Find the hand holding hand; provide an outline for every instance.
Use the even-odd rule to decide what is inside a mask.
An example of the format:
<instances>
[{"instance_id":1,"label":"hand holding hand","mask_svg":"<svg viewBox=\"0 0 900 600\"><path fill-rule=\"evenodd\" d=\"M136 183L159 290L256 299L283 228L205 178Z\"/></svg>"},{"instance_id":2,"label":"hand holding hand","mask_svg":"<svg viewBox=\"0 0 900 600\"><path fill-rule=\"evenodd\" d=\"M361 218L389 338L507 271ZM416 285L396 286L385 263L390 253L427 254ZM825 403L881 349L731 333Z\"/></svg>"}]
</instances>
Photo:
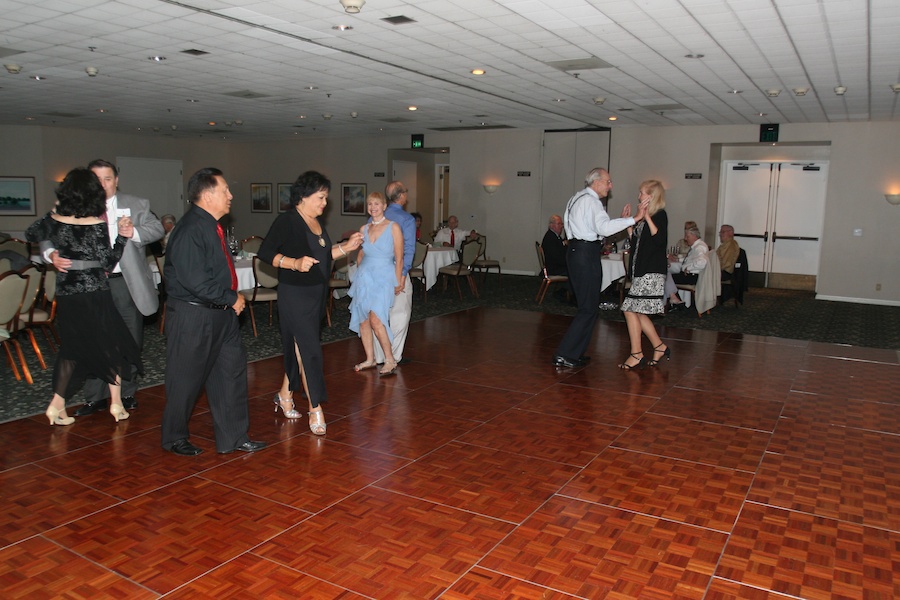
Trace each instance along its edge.
<instances>
[{"instance_id":1,"label":"hand holding hand","mask_svg":"<svg viewBox=\"0 0 900 600\"><path fill-rule=\"evenodd\" d=\"M345 250L355 250L360 247L363 241L362 233L358 232L354 232L343 245Z\"/></svg>"},{"instance_id":2,"label":"hand holding hand","mask_svg":"<svg viewBox=\"0 0 900 600\"><path fill-rule=\"evenodd\" d=\"M622 218L626 218L631 216L631 206L630 204L626 204L623 208L621 215Z\"/></svg>"},{"instance_id":3,"label":"hand holding hand","mask_svg":"<svg viewBox=\"0 0 900 600\"><path fill-rule=\"evenodd\" d=\"M50 255L51 261L56 270L62 273L66 273L69 267L71 267L72 263L71 259L61 257L58 251L54 250Z\"/></svg>"},{"instance_id":4,"label":"hand holding hand","mask_svg":"<svg viewBox=\"0 0 900 600\"><path fill-rule=\"evenodd\" d=\"M117 222L118 234L126 238L132 238L134 230L133 223L130 217L121 217Z\"/></svg>"}]
</instances>

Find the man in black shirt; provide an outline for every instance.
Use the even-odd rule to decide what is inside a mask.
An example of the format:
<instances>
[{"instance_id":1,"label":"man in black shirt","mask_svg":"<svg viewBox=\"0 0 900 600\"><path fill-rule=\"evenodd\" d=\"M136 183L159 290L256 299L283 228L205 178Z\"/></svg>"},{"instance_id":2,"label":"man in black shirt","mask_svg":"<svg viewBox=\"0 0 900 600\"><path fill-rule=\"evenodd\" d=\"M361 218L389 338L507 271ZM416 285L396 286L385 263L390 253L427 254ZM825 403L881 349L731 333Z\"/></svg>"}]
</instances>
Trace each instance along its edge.
<instances>
[{"instance_id":1,"label":"man in black shirt","mask_svg":"<svg viewBox=\"0 0 900 600\"><path fill-rule=\"evenodd\" d=\"M247 395L247 359L240 335L238 317L245 307L244 297L237 292L237 278L219 219L230 212L232 196L221 170L206 167L194 174L188 182L188 196L193 205L171 234L167 249L164 271L168 294L166 327L167 357L165 380L167 400L162 421L162 447L176 454L193 457L203 451L189 442L188 422L201 388L205 387L214 426L216 446L219 453L229 453L235 450L254 452L266 446L264 442L249 441L249 417Z\"/></svg>"},{"instance_id":2,"label":"man in black shirt","mask_svg":"<svg viewBox=\"0 0 900 600\"><path fill-rule=\"evenodd\" d=\"M558 215L552 215L549 220L548 227L541 244L544 253L545 265L547 269L548 275L557 275L568 276L568 271L566 262L565 243L562 237L564 227L562 218Z\"/></svg>"}]
</instances>

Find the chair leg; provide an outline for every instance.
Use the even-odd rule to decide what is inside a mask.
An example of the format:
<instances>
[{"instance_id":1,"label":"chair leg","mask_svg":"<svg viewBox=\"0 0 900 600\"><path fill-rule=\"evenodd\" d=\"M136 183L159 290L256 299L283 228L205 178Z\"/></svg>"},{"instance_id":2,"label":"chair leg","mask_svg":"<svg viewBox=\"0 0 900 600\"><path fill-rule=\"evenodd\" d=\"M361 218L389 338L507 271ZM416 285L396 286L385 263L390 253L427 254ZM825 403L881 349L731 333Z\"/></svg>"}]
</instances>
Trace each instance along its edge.
<instances>
[{"instance_id":1,"label":"chair leg","mask_svg":"<svg viewBox=\"0 0 900 600\"><path fill-rule=\"evenodd\" d=\"M22 378L16 365L14 357L10 349L11 342L3 341L2 346L6 353L9 364L17 381L21 381Z\"/></svg>"},{"instance_id":2,"label":"chair leg","mask_svg":"<svg viewBox=\"0 0 900 600\"><path fill-rule=\"evenodd\" d=\"M247 303L249 310L251 318L252 329L253 331L254 337L257 337L257 329L255 321L255 316L253 308L252 303Z\"/></svg>"},{"instance_id":3,"label":"chair leg","mask_svg":"<svg viewBox=\"0 0 900 600\"><path fill-rule=\"evenodd\" d=\"M16 350L22 369L25 380L30 384L33 384L33 379L29 369L25 360L24 354L20 345L17 340L13 339L12 342Z\"/></svg>"},{"instance_id":4,"label":"chair leg","mask_svg":"<svg viewBox=\"0 0 900 600\"><path fill-rule=\"evenodd\" d=\"M159 330L161 334L164 333L164 328L166 312L166 305L167 304L163 303L160 315L159 324Z\"/></svg>"},{"instance_id":5,"label":"chair leg","mask_svg":"<svg viewBox=\"0 0 900 600\"><path fill-rule=\"evenodd\" d=\"M39 362L43 370L47 370L47 366L41 351L37 343L36 338L33 332L32 328L29 327L26 331Z\"/></svg>"},{"instance_id":6,"label":"chair leg","mask_svg":"<svg viewBox=\"0 0 900 600\"><path fill-rule=\"evenodd\" d=\"M270 300L268 310L269 308L269 319L268 323L270 327L271 327L273 323L273 319L274 301Z\"/></svg>"},{"instance_id":7,"label":"chair leg","mask_svg":"<svg viewBox=\"0 0 900 600\"><path fill-rule=\"evenodd\" d=\"M539 304L542 304L544 296L548 287L549 287L549 282L546 280L542 280L539 289L538 293L535 299Z\"/></svg>"},{"instance_id":8,"label":"chair leg","mask_svg":"<svg viewBox=\"0 0 900 600\"><path fill-rule=\"evenodd\" d=\"M58 338L52 324L42 324L40 327L43 334L52 352L56 352L57 348L54 342L54 336L57 340L58 343ZM53 334L51 337L51 333Z\"/></svg>"}]
</instances>

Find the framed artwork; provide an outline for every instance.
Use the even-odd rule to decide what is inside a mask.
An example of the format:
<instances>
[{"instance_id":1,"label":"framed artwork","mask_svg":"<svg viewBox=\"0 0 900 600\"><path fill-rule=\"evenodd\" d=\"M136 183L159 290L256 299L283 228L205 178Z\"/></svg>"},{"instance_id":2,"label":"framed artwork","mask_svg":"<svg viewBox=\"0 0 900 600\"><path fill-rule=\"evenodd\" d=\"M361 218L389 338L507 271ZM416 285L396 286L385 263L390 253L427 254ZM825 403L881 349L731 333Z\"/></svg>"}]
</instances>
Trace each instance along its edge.
<instances>
[{"instance_id":1,"label":"framed artwork","mask_svg":"<svg viewBox=\"0 0 900 600\"><path fill-rule=\"evenodd\" d=\"M35 192L34 177L14 177L0 176L0 215L7 216L36 216Z\"/></svg>"},{"instance_id":2,"label":"framed artwork","mask_svg":"<svg viewBox=\"0 0 900 600\"><path fill-rule=\"evenodd\" d=\"M290 195L291 183L280 183L277 185L278 199L278 212L281 213L287 212L290 207Z\"/></svg>"},{"instance_id":3,"label":"framed artwork","mask_svg":"<svg viewBox=\"0 0 900 600\"><path fill-rule=\"evenodd\" d=\"M272 184L266 183L251 183L251 212L262 213L267 213L272 212Z\"/></svg>"},{"instance_id":4,"label":"framed artwork","mask_svg":"<svg viewBox=\"0 0 900 600\"><path fill-rule=\"evenodd\" d=\"M367 189L366 184L352 183L345 183L341 185L341 213L344 215L355 215L362 216L366 215L366 201Z\"/></svg>"}]
</instances>

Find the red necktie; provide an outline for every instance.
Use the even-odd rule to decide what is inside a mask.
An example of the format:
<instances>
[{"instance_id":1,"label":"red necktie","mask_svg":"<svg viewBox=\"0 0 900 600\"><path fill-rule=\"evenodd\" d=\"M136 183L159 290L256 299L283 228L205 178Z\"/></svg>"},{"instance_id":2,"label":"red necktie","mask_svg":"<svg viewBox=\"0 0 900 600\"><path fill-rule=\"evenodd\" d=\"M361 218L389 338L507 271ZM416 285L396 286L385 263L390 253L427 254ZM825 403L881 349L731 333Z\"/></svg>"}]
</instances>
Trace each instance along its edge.
<instances>
[{"instance_id":1,"label":"red necktie","mask_svg":"<svg viewBox=\"0 0 900 600\"><path fill-rule=\"evenodd\" d=\"M234 265L226 243L223 229L220 223L217 223L217 231L224 254L225 253L227 262L229 266L231 277L231 288L233 291L237 291L238 283L237 277Z\"/></svg>"},{"instance_id":2,"label":"red necktie","mask_svg":"<svg viewBox=\"0 0 900 600\"><path fill-rule=\"evenodd\" d=\"M451 230L450 241L450 245L451 247L455 247L455 235L454 230Z\"/></svg>"}]
</instances>

